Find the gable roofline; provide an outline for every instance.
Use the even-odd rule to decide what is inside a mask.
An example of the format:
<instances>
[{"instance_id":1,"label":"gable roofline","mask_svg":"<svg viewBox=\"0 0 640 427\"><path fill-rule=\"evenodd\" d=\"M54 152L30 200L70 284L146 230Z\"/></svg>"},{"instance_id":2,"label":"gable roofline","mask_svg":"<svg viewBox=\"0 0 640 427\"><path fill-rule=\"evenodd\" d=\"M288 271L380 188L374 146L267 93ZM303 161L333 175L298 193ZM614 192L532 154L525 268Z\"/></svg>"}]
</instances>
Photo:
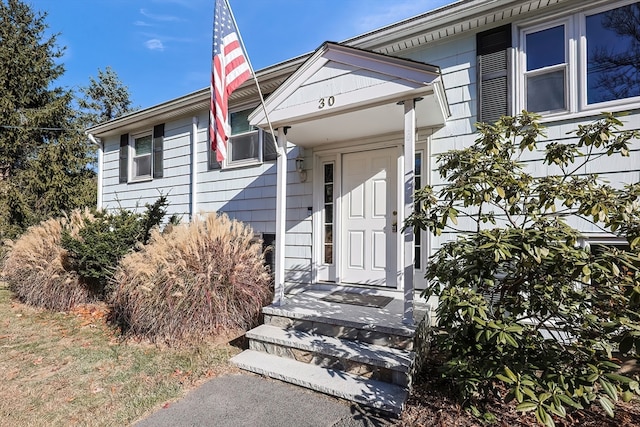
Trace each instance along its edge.
<instances>
[{"instance_id":1,"label":"gable roofline","mask_svg":"<svg viewBox=\"0 0 640 427\"><path fill-rule=\"evenodd\" d=\"M456 35L464 31L477 31L482 27L499 25L510 18L563 4L576 3L572 0L460 0L453 3L345 40L338 44L390 55L412 48ZM86 133L99 137L125 132L129 129L144 127L148 124L160 122L173 117L183 116L191 112L209 108L209 88L206 87L198 91L112 120L87 129ZM256 75L265 94L274 90L315 52L310 52L256 71ZM241 103L257 98L257 90L253 79L249 79L231 95L230 103ZM507 9L509 13L500 13Z\"/></svg>"},{"instance_id":2,"label":"gable roofline","mask_svg":"<svg viewBox=\"0 0 640 427\"><path fill-rule=\"evenodd\" d=\"M265 108L257 107L249 116L249 122L255 125L266 120L265 110L272 112L276 108L298 88L297 84L301 83L322 67L330 62L353 65L358 67L397 79L401 79L421 87L431 86L434 81L441 79L441 73L439 67L410 59L393 56L328 41L325 42L296 69L265 101ZM332 109L332 115L336 110Z\"/></svg>"}]
</instances>

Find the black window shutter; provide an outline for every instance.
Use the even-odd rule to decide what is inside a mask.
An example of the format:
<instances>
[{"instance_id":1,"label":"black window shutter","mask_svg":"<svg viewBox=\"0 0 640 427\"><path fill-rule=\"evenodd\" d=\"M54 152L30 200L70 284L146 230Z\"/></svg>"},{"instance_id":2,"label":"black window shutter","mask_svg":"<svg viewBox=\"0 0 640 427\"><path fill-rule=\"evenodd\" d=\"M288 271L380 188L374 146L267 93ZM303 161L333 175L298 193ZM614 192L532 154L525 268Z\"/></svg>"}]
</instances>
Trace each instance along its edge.
<instances>
[{"instance_id":1,"label":"black window shutter","mask_svg":"<svg viewBox=\"0 0 640 427\"><path fill-rule=\"evenodd\" d=\"M510 88L509 75L509 51L512 46L511 41L511 24L499 27L477 34L478 76L478 122L492 123L498 120L501 116L510 114L510 102L509 92Z\"/></svg>"},{"instance_id":2,"label":"black window shutter","mask_svg":"<svg viewBox=\"0 0 640 427\"><path fill-rule=\"evenodd\" d=\"M164 131L165 124L155 125L153 131L153 178L163 178L163 153Z\"/></svg>"},{"instance_id":3,"label":"black window shutter","mask_svg":"<svg viewBox=\"0 0 640 427\"><path fill-rule=\"evenodd\" d=\"M262 248L264 255L264 263L270 267L270 271L273 275L275 271L275 234L262 234L263 244Z\"/></svg>"},{"instance_id":4,"label":"black window shutter","mask_svg":"<svg viewBox=\"0 0 640 427\"><path fill-rule=\"evenodd\" d=\"M271 161L277 159L277 153L275 145L275 140L271 133L264 131L260 131L263 132L263 161Z\"/></svg>"},{"instance_id":5,"label":"black window shutter","mask_svg":"<svg viewBox=\"0 0 640 427\"><path fill-rule=\"evenodd\" d=\"M129 134L123 134L120 138L119 161L119 183L128 183L128 162L129 140Z\"/></svg>"}]
</instances>

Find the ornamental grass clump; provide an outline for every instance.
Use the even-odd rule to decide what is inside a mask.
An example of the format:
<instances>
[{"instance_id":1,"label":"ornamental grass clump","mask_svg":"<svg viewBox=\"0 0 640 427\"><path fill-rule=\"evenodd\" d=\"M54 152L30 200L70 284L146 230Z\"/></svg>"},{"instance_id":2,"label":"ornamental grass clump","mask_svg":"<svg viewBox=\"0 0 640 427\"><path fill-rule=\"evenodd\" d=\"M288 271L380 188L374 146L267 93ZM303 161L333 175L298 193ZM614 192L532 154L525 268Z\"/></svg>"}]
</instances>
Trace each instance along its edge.
<instances>
[{"instance_id":1,"label":"ornamental grass clump","mask_svg":"<svg viewBox=\"0 0 640 427\"><path fill-rule=\"evenodd\" d=\"M114 292L112 302L115 319L128 334L153 340L173 343L188 339L202 339L208 336L239 329L247 329L256 323L261 309L271 299L270 276L265 265L261 242L255 238L251 228L226 216L213 213L192 223L175 226L169 233L154 232L148 245L140 250L123 258L114 276Z\"/></svg>"},{"instance_id":2,"label":"ornamental grass clump","mask_svg":"<svg viewBox=\"0 0 640 427\"><path fill-rule=\"evenodd\" d=\"M65 230L75 236L93 217L89 211L74 210L69 216L47 220L35 226L30 227L18 240L5 242L8 249L4 262L2 273L10 288L22 302L32 305L58 311L67 311L76 305L91 302L94 297L81 282L77 273L66 268L68 261L67 251L62 248L61 243L62 235Z\"/></svg>"}]
</instances>

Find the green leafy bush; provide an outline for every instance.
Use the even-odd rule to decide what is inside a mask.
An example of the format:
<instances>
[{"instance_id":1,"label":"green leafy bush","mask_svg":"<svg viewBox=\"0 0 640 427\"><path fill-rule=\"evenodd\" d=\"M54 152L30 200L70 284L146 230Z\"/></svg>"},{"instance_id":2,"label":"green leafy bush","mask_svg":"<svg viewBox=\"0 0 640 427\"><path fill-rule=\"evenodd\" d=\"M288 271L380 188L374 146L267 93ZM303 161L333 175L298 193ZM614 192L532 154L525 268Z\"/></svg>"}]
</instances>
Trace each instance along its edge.
<instances>
[{"instance_id":1,"label":"green leafy bush","mask_svg":"<svg viewBox=\"0 0 640 427\"><path fill-rule=\"evenodd\" d=\"M110 281L120 259L130 252L147 243L154 228L159 227L166 213L167 200L166 196L162 196L152 204L145 204L146 209L142 214L122 209L115 212L103 211L97 213L92 221L88 222L75 234L63 230L62 241L62 246L68 253L68 261L69 269L76 271L92 293L103 299L111 290ZM175 223L175 217L169 221Z\"/></svg>"},{"instance_id":2,"label":"green leafy bush","mask_svg":"<svg viewBox=\"0 0 640 427\"><path fill-rule=\"evenodd\" d=\"M67 268L67 252L60 246L63 232L75 237L80 230L93 219L92 214L88 211L74 210L69 216L45 221L38 225L30 227L18 240L6 242L7 252L3 264L2 275L18 298L25 303L57 311L67 311L75 305L93 301L94 297L82 282L77 273Z\"/></svg>"},{"instance_id":3,"label":"green leafy bush","mask_svg":"<svg viewBox=\"0 0 640 427\"><path fill-rule=\"evenodd\" d=\"M640 136L637 131L621 131L622 123L610 114L587 126L580 126L570 141L548 143L543 152L549 176L534 176L520 159L525 150L539 150L537 139L544 134L535 115L524 113L516 117L505 117L493 125L478 124L480 136L471 147L438 156L439 172L446 184L436 192L429 186L415 192L418 209L407 221L407 226L429 230L436 235L452 230L461 232L456 240L443 244L431 259L425 276L429 282L424 297L438 296L439 333L434 336L435 344L446 356L439 371L463 401L479 415L481 398L491 396L515 402L517 411L534 412L539 424L554 426L553 415L564 418L569 411L585 408L596 402L612 417L617 399L629 400L640 392L637 377L619 373L620 364L616 356L637 357L640 352L640 211L639 207L640 183L615 188L593 175L577 174L596 160L610 155L628 156L631 142ZM590 250L577 230L568 225L577 219L591 224L603 232L627 239L628 248Z\"/></svg>"},{"instance_id":4,"label":"green leafy bush","mask_svg":"<svg viewBox=\"0 0 640 427\"><path fill-rule=\"evenodd\" d=\"M255 238L249 227L224 215L212 213L203 219L173 227L170 232L162 234L154 232L148 245L123 258L114 276L115 290L111 300L115 318L129 334L170 342L204 337L229 330L248 328L255 324L262 308L271 298L270 276L264 263L261 242Z\"/></svg>"}]
</instances>

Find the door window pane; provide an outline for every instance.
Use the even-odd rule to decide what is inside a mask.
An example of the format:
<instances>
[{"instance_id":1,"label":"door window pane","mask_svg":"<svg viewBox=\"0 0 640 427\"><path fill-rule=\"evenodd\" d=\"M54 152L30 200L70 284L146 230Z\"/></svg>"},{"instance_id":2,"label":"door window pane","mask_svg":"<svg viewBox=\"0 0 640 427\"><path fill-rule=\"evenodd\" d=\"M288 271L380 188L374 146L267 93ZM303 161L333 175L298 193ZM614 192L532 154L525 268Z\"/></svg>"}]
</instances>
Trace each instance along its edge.
<instances>
[{"instance_id":1,"label":"door window pane","mask_svg":"<svg viewBox=\"0 0 640 427\"><path fill-rule=\"evenodd\" d=\"M416 152L415 156L414 175L414 191L420 189L422 185L422 152ZM414 269L420 269L422 264L421 261L422 252L421 249L422 244L421 237L421 230L415 230L414 243ZM417 210L419 209L419 205L415 203L414 209Z\"/></svg>"},{"instance_id":2,"label":"door window pane","mask_svg":"<svg viewBox=\"0 0 640 427\"><path fill-rule=\"evenodd\" d=\"M587 61L587 103L590 104L640 96L640 64L638 60L640 56L640 40L637 26L640 19L640 2L628 5L586 17Z\"/></svg>"},{"instance_id":3,"label":"door window pane","mask_svg":"<svg viewBox=\"0 0 640 427\"><path fill-rule=\"evenodd\" d=\"M333 264L333 251L334 211L333 195L334 177L334 163L324 163L324 177L323 181L324 185L324 264Z\"/></svg>"}]
</instances>

